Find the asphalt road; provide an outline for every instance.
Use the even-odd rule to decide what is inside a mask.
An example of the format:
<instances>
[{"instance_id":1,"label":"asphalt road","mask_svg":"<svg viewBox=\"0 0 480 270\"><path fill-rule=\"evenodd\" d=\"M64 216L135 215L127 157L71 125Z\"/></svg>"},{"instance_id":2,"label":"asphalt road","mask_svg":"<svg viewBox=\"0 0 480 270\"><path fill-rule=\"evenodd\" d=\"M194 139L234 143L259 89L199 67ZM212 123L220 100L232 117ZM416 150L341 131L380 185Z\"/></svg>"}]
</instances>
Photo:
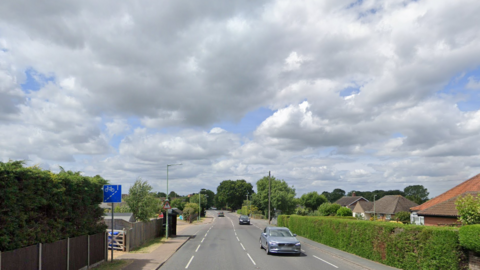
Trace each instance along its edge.
<instances>
[{"instance_id":1,"label":"asphalt road","mask_svg":"<svg viewBox=\"0 0 480 270\"><path fill-rule=\"evenodd\" d=\"M302 242L302 256L288 255L267 255L264 249L260 249L259 239L261 233L266 225L265 221L252 220L252 225L238 225L238 216L232 213L226 213L226 217L217 217L216 211L210 211L207 215L214 216L212 223L192 227L183 231L181 235L191 235L191 239L168 260L160 269L165 270L187 269L191 270L260 269L277 269L282 270L303 269L323 269L327 270L346 269L394 269L368 261L362 266L362 259L345 259L333 253L323 251L312 243Z\"/></svg>"}]
</instances>

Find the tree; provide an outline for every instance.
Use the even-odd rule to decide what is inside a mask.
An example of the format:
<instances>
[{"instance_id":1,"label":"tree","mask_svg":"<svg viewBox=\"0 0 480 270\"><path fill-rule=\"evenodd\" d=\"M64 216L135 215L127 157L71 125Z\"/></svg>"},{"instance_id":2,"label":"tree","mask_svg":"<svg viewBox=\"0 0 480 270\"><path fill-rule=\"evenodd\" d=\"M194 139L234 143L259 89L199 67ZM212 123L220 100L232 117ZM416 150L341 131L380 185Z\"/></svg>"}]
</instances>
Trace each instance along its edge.
<instances>
[{"instance_id":1,"label":"tree","mask_svg":"<svg viewBox=\"0 0 480 270\"><path fill-rule=\"evenodd\" d=\"M177 192L171 191L169 194L168 198L170 199L173 198L182 197L176 193Z\"/></svg>"},{"instance_id":2,"label":"tree","mask_svg":"<svg viewBox=\"0 0 480 270\"><path fill-rule=\"evenodd\" d=\"M207 199L205 194L200 194L200 208L201 206L202 212L206 207L207 203ZM195 194L189 198L189 202L197 204L197 210L198 212L199 195L199 194Z\"/></svg>"},{"instance_id":3,"label":"tree","mask_svg":"<svg viewBox=\"0 0 480 270\"><path fill-rule=\"evenodd\" d=\"M208 195L207 196L207 200L206 209L208 209L213 206L214 206L215 202L214 199L215 201L215 193L213 191L209 190L206 190L201 193Z\"/></svg>"},{"instance_id":4,"label":"tree","mask_svg":"<svg viewBox=\"0 0 480 270\"><path fill-rule=\"evenodd\" d=\"M136 219L144 222L148 221L157 214L158 205L158 201L150 192L153 188L145 181L140 180L142 179L137 179L133 186L129 190L129 196L125 200L131 210L133 214Z\"/></svg>"},{"instance_id":5,"label":"tree","mask_svg":"<svg viewBox=\"0 0 480 270\"><path fill-rule=\"evenodd\" d=\"M427 189L422 185L413 185L405 187L404 191L405 195L406 198L418 204L421 204L427 201L429 193Z\"/></svg>"},{"instance_id":6,"label":"tree","mask_svg":"<svg viewBox=\"0 0 480 270\"><path fill-rule=\"evenodd\" d=\"M237 181L229 180L223 180L217 188L217 194L215 197L215 203L218 208L228 207L232 209L241 209L243 200L246 199L247 194L253 195L254 193L252 184L247 182L244 180L235 180Z\"/></svg>"},{"instance_id":7,"label":"tree","mask_svg":"<svg viewBox=\"0 0 480 270\"><path fill-rule=\"evenodd\" d=\"M184 207L186 203L184 199L182 198L176 198L175 200L174 198L170 204L172 208L177 208L182 211L183 211Z\"/></svg>"},{"instance_id":8,"label":"tree","mask_svg":"<svg viewBox=\"0 0 480 270\"><path fill-rule=\"evenodd\" d=\"M335 216L339 208L340 210L341 206L341 205L334 203L323 203L325 204L321 204L318 208L319 215L324 216Z\"/></svg>"},{"instance_id":9,"label":"tree","mask_svg":"<svg viewBox=\"0 0 480 270\"><path fill-rule=\"evenodd\" d=\"M115 205L114 212L117 213L130 213L132 212L130 208L129 209L128 205L117 205L116 207Z\"/></svg>"},{"instance_id":10,"label":"tree","mask_svg":"<svg viewBox=\"0 0 480 270\"><path fill-rule=\"evenodd\" d=\"M295 202L295 195L296 195L294 187L289 187L287 183L283 180L277 179L272 176L271 179L271 210L270 217L273 218L274 213L274 209L282 211L283 214L290 214L294 213L296 205ZM261 179L257 181L257 194L252 196L252 204L258 207L258 208L266 213L265 215L268 216L268 204L269 182L269 177L266 176Z\"/></svg>"},{"instance_id":11,"label":"tree","mask_svg":"<svg viewBox=\"0 0 480 270\"><path fill-rule=\"evenodd\" d=\"M316 209L323 203L328 202L327 198L323 195L318 194L316 191L313 191L308 193L304 194L300 197L301 204L311 211L312 211Z\"/></svg>"},{"instance_id":12,"label":"tree","mask_svg":"<svg viewBox=\"0 0 480 270\"><path fill-rule=\"evenodd\" d=\"M157 192L155 195L155 197L160 198L166 198L166 193L162 192Z\"/></svg>"},{"instance_id":13,"label":"tree","mask_svg":"<svg viewBox=\"0 0 480 270\"><path fill-rule=\"evenodd\" d=\"M195 210L190 214L192 214L198 213L198 211L199 207L197 203L188 202L190 203L186 203L184 207L184 210L188 208L191 208Z\"/></svg>"},{"instance_id":14,"label":"tree","mask_svg":"<svg viewBox=\"0 0 480 270\"><path fill-rule=\"evenodd\" d=\"M321 194L323 195L327 198L329 202L333 203L344 196L345 196L346 192L344 190L337 188L330 192L332 193L325 191Z\"/></svg>"},{"instance_id":15,"label":"tree","mask_svg":"<svg viewBox=\"0 0 480 270\"><path fill-rule=\"evenodd\" d=\"M475 197L470 194L466 194L468 195L458 198L455 203L456 208L460 217L459 219L463 225L480 224L480 196L476 195Z\"/></svg>"},{"instance_id":16,"label":"tree","mask_svg":"<svg viewBox=\"0 0 480 270\"><path fill-rule=\"evenodd\" d=\"M337 210L336 215L339 216L353 216L352 210L350 208L346 207L341 207Z\"/></svg>"}]
</instances>

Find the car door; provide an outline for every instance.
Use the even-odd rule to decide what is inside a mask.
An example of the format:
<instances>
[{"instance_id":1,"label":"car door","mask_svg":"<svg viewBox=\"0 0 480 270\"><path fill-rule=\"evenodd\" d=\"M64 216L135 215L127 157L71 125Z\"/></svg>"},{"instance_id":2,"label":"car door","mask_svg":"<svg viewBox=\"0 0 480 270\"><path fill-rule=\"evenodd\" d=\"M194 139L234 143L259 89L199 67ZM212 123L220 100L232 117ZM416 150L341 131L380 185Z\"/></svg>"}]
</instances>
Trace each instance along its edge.
<instances>
[{"instance_id":1,"label":"car door","mask_svg":"<svg viewBox=\"0 0 480 270\"><path fill-rule=\"evenodd\" d=\"M262 246L264 243L264 247L267 247L267 241L266 234L268 237L268 228L265 228L263 233L262 234Z\"/></svg>"}]
</instances>

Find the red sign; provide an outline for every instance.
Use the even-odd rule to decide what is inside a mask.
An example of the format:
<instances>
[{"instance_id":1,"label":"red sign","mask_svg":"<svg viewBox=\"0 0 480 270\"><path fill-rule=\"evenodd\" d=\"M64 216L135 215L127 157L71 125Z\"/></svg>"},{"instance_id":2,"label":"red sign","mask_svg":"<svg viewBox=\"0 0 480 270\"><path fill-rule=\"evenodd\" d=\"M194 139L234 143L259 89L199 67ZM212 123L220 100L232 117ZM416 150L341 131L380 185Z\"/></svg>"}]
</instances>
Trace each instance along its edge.
<instances>
[{"instance_id":1,"label":"red sign","mask_svg":"<svg viewBox=\"0 0 480 270\"><path fill-rule=\"evenodd\" d=\"M162 211L159 216L159 218L163 218L164 216Z\"/></svg>"},{"instance_id":2,"label":"red sign","mask_svg":"<svg viewBox=\"0 0 480 270\"><path fill-rule=\"evenodd\" d=\"M164 205L163 209L171 209L171 207L168 201L166 201Z\"/></svg>"}]
</instances>

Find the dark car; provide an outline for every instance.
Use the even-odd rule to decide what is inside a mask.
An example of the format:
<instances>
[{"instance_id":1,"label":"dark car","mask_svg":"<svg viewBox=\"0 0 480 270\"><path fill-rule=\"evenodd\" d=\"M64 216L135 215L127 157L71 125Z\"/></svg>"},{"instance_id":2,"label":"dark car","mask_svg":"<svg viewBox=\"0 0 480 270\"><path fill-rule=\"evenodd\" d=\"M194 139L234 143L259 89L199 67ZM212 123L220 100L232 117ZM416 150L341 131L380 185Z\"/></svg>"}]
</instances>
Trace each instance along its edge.
<instances>
[{"instance_id":1,"label":"dark car","mask_svg":"<svg viewBox=\"0 0 480 270\"><path fill-rule=\"evenodd\" d=\"M242 224L246 224L250 225L250 221L249 217L245 215L241 215L239 218L239 224L242 225Z\"/></svg>"},{"instance_id":2,"label":"dark car","mask_svg":"<svg viewBox=\"0 0 480 270\"><path fill-rule=\"evenodd\" d=\"M224 213L222 212L218 212L218 217L224 217Z\"/></svg>"},{"instance_id":3,"label":"dark car","mask_svg":"<svg viewBox=\"0 0 480 270\"><path fill-rule=\"evenodd\" d=\"M296 234L292 234L288 228L282 227L266 227L260 237L260 248L264 248L267 254L274 253L291 253L299 255L301 254L301 244L296 237Z\"/></svg>"}]
</instances>

